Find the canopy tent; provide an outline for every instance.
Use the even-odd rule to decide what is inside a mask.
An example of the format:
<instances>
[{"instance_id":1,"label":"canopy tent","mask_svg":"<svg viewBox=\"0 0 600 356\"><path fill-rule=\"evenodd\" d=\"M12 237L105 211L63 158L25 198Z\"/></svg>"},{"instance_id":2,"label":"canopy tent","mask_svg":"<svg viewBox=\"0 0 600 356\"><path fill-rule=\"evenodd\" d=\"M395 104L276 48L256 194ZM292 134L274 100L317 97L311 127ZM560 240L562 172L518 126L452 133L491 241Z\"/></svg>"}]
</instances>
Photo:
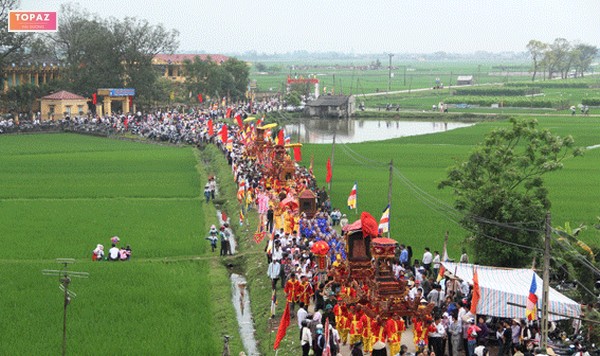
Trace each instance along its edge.
<instances>
[{"instance_id":1,"label":"canopy tent","mask_svg":"<svg viewBox=\"0 0 600 356\"><path fill-rule=\"evenodd\" d=\"M530 269L511 269L476 265L463 263L443 262L444 269L454 274L459 278L472 285L474 269L476 267L481 295L477 308L477 313L504 318L511 318L526 319L526 304L532 281L532 274L535 274L537 287L536 294L538 298L538 311L541 311L543 283L542 279ZM549 288L549 320L556 320L580 317L581 307L578 303L565 296L554 289ZM514 303L523 307L513 305L507 303Z\"/></svg>"}]
</instances>

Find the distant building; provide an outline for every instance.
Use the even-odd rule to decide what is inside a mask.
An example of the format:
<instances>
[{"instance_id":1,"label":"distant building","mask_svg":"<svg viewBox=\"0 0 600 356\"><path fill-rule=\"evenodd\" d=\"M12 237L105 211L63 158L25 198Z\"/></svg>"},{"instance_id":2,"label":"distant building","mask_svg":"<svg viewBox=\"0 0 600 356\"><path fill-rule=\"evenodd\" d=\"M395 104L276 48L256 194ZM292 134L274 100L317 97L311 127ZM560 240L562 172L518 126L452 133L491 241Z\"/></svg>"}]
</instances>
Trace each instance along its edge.
<instances>
[{"instance_id":1,"label":"distant building","mask_svg":"<svg viewBox=\"0 0 600 356\"><path fill-rule=\"evenodd\" d=\"M26 84L32 84L38 86L59 78L61 73L62 68L60 64L54 61L37 60L17 63L5 63L4 67L0 69L0 91L6 93L11 88Z\"/></svg>"},{"instance_id":2,"label":"distant building","mask_svg":"<svg viewBox=\"0 0 600 356\"><path fill-rule=\"evenodd\" d=\"M463 76L458 76L456 85L472 85L474 84L473 77L472 75L465 75Z\"/></svg>"},{"instance_id":3,"label":"distant building","mask_svg":"<svg viewBox=\"0 0 600 356\"><path fill-rule=\"evenodd\" d=\"M40 99L41 105L41 120L60 119L66 116L78 115L82 115L88 112L88 106L86 98L63 90L43 97Z\"/></svg>"},{"instance_id":4,"label":"distant building","mask_svg":"<svg viewBox=\"0 0 600 356\"><path fill-rule=\"evenodd\" d=\"M184 61L188 60L193 62L195 57L199 57L202 61L206 61L209 57L214 63L220 64L228 60L230 57L218 54L156 54L152 60L152 65L161 73L161 76L170 80L178 82L185 82L185 78Z\"/></svg>"},{"instance_id":5,"label":"distant building","mask_svg":"<svg viewBox=\"0 0 600 356\"><path fill-rule=\"evenodd\" d=\"M355 100L354 96L334 95L322 95L317 99L307 102L305 108L305 113L310 116L317 116L323 118L331 117L332 118L346 118L353 115L355 111Z\"/></svg>"}]
</instances>

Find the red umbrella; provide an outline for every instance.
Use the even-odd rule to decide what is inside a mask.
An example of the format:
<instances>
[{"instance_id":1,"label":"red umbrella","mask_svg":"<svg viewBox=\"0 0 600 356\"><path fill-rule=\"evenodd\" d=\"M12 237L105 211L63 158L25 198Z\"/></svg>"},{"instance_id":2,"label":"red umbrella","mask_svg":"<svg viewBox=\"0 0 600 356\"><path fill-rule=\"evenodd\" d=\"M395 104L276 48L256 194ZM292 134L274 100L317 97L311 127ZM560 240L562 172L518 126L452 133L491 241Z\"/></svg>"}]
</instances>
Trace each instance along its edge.
<instances>
[{"instance_id":1,"label":"red umbrella","mask_svg":"<svg viewBox=\"0 0 600 356\"><path fill-rule=\"evenodd\" d=\"M311 252L316 255L321 256L323 256L327 254L329 250L329 246L325 241L321 240L314 243L311 248Z\"/></svg>"}]
</instances>

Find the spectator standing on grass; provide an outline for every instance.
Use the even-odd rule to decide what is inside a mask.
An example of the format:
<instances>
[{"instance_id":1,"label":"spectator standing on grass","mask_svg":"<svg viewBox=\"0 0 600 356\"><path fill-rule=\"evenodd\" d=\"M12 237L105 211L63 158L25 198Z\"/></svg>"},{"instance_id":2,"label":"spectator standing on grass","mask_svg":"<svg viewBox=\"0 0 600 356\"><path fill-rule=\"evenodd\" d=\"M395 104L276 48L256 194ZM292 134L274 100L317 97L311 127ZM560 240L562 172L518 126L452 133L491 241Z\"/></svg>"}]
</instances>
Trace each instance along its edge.
<instances>
[{"instance_id":1,"label":"spectator standing on grass","mask_svg":"<svg viewBox=\"0 0 600 356\"><path fill-rule=\"evenodd\" d=\"M269 264L267 273L272 283L272 290L276 290L277 283L280 277L281 271L281 265L278 260L273 259Z\"/></svg>"},{"instance_id":2,"label":"spectator standing on grass","mask_svg":"<svg viewBox=\"0 0 600 356\"><path fill-rule=\"evenodd\" d=\"M214 252L217 247L218 236L217 238L217 236L218 232L215 226L216 225L212 225L209 231L209 235L206 239L210 241L212 252Z\"/></svg>"},{"instance_id":3,"label":"spectator standing on grass","mask_svg":"<svg viewBox=\"0 0 600 356\"><path fill-rule=\"evenodd\" d=\"M422 265L427 271L428 272L430 271L431 265L433 261L433 256L431 252L430 251L429 247L425 247L425 251L422 258Z\"/></svg>"},{"instance_id":4,"label":"spectator standing on grass","mask_svg":"<svg viewBox=\"0 0 600 356\"><path fill-rule=\"evenodd\" d=\"M210 200L211 195L210 191L210 187L209 184L206 184L204 188L204 194L207 204Z\"/></svg>"},{"instance_id":5,"label":"spectator standing on grass","mask_svg":"<svg viewBox=\"0 0 600 356\"><path fill-rule=\"evenodd\" d=\"M211 199L213 200L215 199L216 185L216 181L214 177L210 177L209 180L208 184L209 186Z\"/></svg>"},{"instance_id":6,"label":"spectator standing on grass","mask_svg":"<svg viewBox=\"0 0 600 356\"><path fill-rule=\"evenodd\" d=\"M433 277L436 279L439 273L441 262L439 251L435 251L432 263L433 263Z\"/></svg>"},{"instance_id":7,"label":"spectator standing on grass","mask_svg":"<svg viewBox=\"0 0 600 356\"><path fill-rule=\"evenodd\" d=\"M465 248L462 249L462 254L459 261L461 263L469 263L469 260L468 255Z\"/></svg>"}]
</instances>

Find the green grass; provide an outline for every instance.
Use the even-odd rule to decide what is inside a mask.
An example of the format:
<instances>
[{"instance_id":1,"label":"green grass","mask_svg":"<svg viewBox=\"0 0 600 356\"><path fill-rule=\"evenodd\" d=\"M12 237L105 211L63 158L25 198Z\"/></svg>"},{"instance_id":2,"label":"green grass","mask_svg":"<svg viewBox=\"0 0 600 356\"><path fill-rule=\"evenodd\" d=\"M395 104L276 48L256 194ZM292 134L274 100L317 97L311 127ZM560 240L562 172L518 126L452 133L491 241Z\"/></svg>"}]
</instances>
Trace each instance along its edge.
<instances>
[{"instance_id":1,"label":"green grass","mask_svg":"<svg viewBox=\"0 0 600 356\"><path fill-rule=\"evenodd\" d=\"M447 168L457 162L465 159L476 143L482 141L484 134L495 127L508 126L506 121L482 123L469 127L438 134L402 138L386 141L349 145L350 149L363 157L358 156L342 146L336 148L331 196L334 207L339 207L348 214L351 220L359 217L354 212L347 209L346 200L354 181L358 181L358 201L359 211L370 211L378 220L387 203L388 180L389 172L385 165L393 158L395 167L422 191L417 193L398 177L394 175L391 220L392 237L399 241L412 245L418 257L425 246L441 251L445 231L450 230L449 251L451 257L457 258L463 245L463 239L469 234L448 218L448 213L438 213L439 204L430 204L428 194L450 206L454 203L450 189L437 190L438 183L445 178ZM546 180L550 192L554 226L563 225L564 222L594 224L599 213L596 202L598 193L594 186L599 186L597 178L600 174L600 159L598 150L587 151L584 157L566 160L564 170L547 175ZM542 127L550 128L553 133L564 136L572 133L578 146L600 145L600 119L594 118L541 117L539 121ZM325 175L325 163L331 152L331 146L306 144L304 148L304 157L314 156L315 175L322 186ZM596 245L600 233L591 227L580 236L583 240Z\"/></svg>"},{"instance_id":2,"label":"green grass","mask_svg":"<svg viewBox=\"0 0 600 356\"><path fill-rule=\"evenodd\" d=\"M234 335L230 347L234 353L243 350L231 301L229 274L216 255L212 254L204 237L208 228L216 219L214 206L203 203L199 196L207 175L204 165L199 164L193 148L168 147L65 134L55 135L0 136L0 178L3 184L0 194L0 234L3 244L0 254L0 283L3 287L0 309L3 315L0 322L2 353L52 355L60 353L62 329L62 296L57 278L42 275L42 269L59 269L54 258L69 257L77 259L72 270L90 272L90 279L75 279L71 287L77 294L68 311L68 351L72 354L121 354L144 355L187 354L219 354L222 348L222 334ZM131 244L133 256L129 262L91 262L91 252L99 242L109 249L112 235L121 236L121 242Z\"/></svg>"}]
</instances>

